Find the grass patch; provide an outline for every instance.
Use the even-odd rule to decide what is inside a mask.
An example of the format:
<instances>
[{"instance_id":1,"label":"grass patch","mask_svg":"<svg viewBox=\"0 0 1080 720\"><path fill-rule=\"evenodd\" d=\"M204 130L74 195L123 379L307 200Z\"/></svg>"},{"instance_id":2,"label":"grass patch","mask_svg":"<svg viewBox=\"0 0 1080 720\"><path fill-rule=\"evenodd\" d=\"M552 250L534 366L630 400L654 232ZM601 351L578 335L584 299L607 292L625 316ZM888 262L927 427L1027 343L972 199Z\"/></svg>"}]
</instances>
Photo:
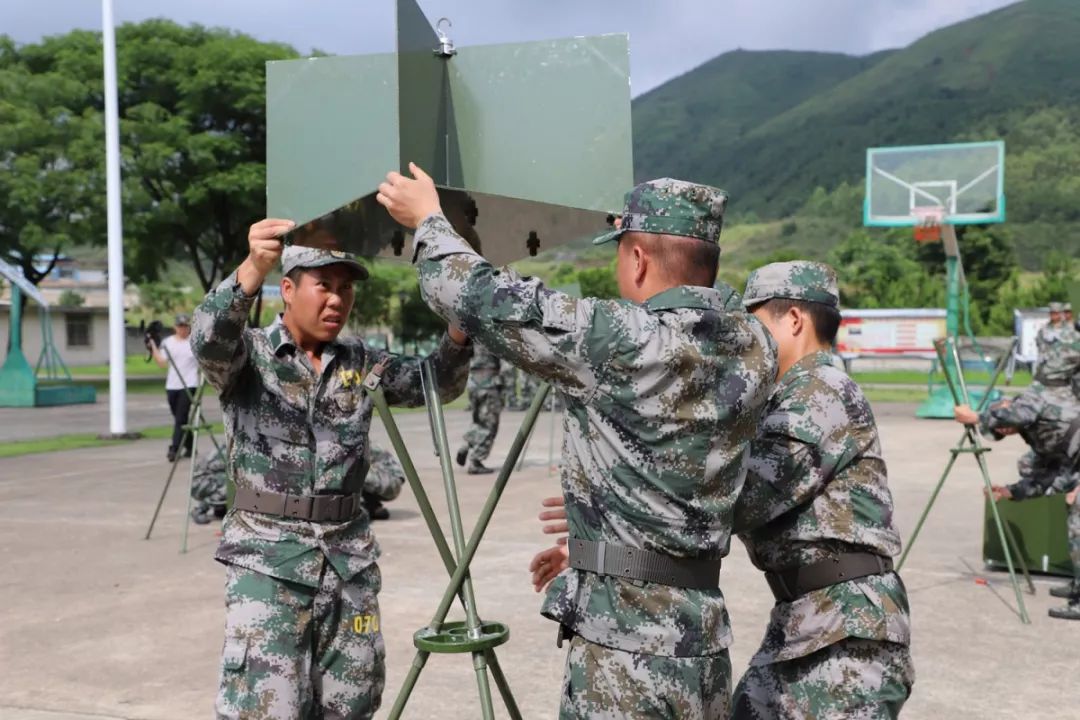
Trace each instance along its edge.
<instances>
[{"instance_id":1,"label":"grass patch","mask_svg":"<svg viewBox=\"0 0 1080 720\"><path fill-rule=\"evenodd\" d=\"M146 354L127 356L125 362L125 372L128 377L151 376L164 378L168 369L160 368L154 361L146 362ZM69 367L73 377L77 379L81 377L95 377L108 376L110 371L109 363L96 365L76 366Z\"/></svg>"},{"instance_id":2,"label":"grass patch","mask_svg":"<svg viewBox=\"0 0 1080 720\"><path fill-rule=\"evenodd\" d=\"M852 378L859 383L882 384L923 385L927 384L928 372L916 370L885 370L883 371L857 371L852 374ZM966 381L969 385L986 385L990 380L992 373L987 371L967 371L964 376ZM1025 370L1018 370L1014 375L1009 385L1019 387L1025 387L1031 384L1031 373ZM944 383L944 376L939 373L935 375L935 381ZM998 384L1002 386L1006 384L1004 375L999 378Z\"/></svg>"},{"instance_id":3,"label":"grass patch","mask_svg":"<svg viewBox=\"0 0 1080 720\"><path fill-rule=\"evenodd\" d=\"M101 439L94 433L78 433L46 438L0 443L0 459L31 454L58 452L86 448L111 446L131 442L126 440ZM141 431L142 439L154 439L158 440L171 438L173 429L172 425L152 427ZM220 423L214 423L211 429L216 433L222 433L225 427Z\"/></svg>"},{"instance_id":4,"label":"grass patch","mask_svg":"<svg viewBox=\"0 0 1080 720\"><path fill-rule=\"evenodd\" d=\"M869 402L874 403L903 403L920 402L926 399L928 395L925 389L903 388L873 388L863 388L864 394Z\"/></svg>"}]
</instances>

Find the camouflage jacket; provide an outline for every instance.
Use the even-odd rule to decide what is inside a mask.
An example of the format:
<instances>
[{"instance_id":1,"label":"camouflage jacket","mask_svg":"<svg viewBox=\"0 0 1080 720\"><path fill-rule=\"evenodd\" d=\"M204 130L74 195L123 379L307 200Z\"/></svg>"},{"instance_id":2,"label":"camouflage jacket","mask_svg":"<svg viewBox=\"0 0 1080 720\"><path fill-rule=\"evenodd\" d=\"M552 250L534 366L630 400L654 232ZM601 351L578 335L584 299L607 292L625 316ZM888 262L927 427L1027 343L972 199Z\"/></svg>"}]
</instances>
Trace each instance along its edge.
<instances>
[{"instance_id":1,"label":"camouflage jacket","mask_svg":"<svg viewBox=\"0 0 1080 720\"><path fill-rule=\"evenodd\" d=\"M723 309L732 292L699 287L674 287L639 305L625 301L572 298L506 269L497 270L475 253L455 234L445 217L435 214L420 225L415 236L420 289L430 306L502 358L554 385L565 401L562 483L571 536L638 547L677 557L720 557L728 553L733 506L745 474L744 457L776 372L775 346L764 327L751 315ZM629 580L569 569L555 579L545 599L542 614L572 628L586 640L616 649L666 656L695 656L716 653L731 644L729 620L722 591L679 588Z\"/></svg>"},{"instance_id":2,"label":"camouflage jacket","mask_svg":"<svg viewBox=\"0 0 1080 720\"><path fill-rule=\"evenodd\" d=\"M377 496L380 500L387 501L397 499L406 480L402 466L394 454L373 444L369 444L368 462L370 467L364 482L363 491Z\"/></svg>"},{"instance_id":3,"label":"camouflage jacket","mask_svg":"<svg viewBox=\"0 0 1080 720\"><path fill-rule=\"evenodd\" d=\"M1064 386L1069 385L1080 372L1080 334L1066 322L1058 325L1046 325L1039 330L1036 339L1038 358L1035 370L1035 377L1038 382Z\"/></svg>"},{"instance_id":4,"label":"camouflage jacket","mask_svg":"<svg viewBox=\"0 0 1080 720\"><path fill-rule=\"evenodd\" d=\"M1018 482L1008 486L1014 499L1036 497L1051 493L1068 491L1074 483L1068 468L1080 460L1080 402L1069 387L1045 387L1034 383L1030 388L1010 401L997 403L987 408L980 414L979 427L981 433L996 440L1005 436L1000 430L1014 428L1031 449L1034 458Z\"/></svg>"},{"instance_id":5,"label":"camouflage jacket","mask_svg":"<svg viewBox=\"0 0 1080 720\"><path fill-rule=\"evenodd\" d=\"M209 293L194 313L191 338L193 350L208 381L218 389L226 430L230 466L236 486L303 495L356 493L362 490L368 467L368 433L373 407L371 399L361 392L362 376L371 366L392 356L381 350L369 350L358 338L341 339L326 346L322 354L322 372L317 375L305 353L297 348L280 318L263 330L245 327L253 299L244 295L232 275ZM344 580L348 580L376 560L379 552L366 513L341 523L315 523L235 510L226 517L217 560L309 586L317 587L324 556ZM415 406L423 403L417 357L392 357L381 382L390 404ZM465 386L471 347L459 347L445 336L433 356L444 401L460 396Z\"/></svg>"},{"instance_id":6,"label":"camouflage jacket","mask_svg":"<svg viewBox=\"0 0 1080 720\"><path fill-rule=\"evenodd\" d=\"M467 387L470 393L481 390L501 391L502 386L502 376L500 372L500 359L482 345L477 345L474 350L474 354L470 368L470 373Z\"/></svg>"},{"instance_id":7,"label":"camouflage jacket","mask_svg":"<svg viewBox=\"0 0 1080 720\"><path fill-rule=\"evenodd\" d=\"M893 522L893 504L875 421L870 407L858 385L833 365L830 353L820 352L803 358L784 374L765 408L758 435L752 443L746 482L735 509L735 529L758 569L776 572L826 559L843 552L871 552L890 558L900 550L899 534ZM887 640L908 645L910 638L909 606L904 586L895 572L836 584L775 605L763 643L750 664L761 665L807 655L847 637Z\"/></svg>"}]
</instances>

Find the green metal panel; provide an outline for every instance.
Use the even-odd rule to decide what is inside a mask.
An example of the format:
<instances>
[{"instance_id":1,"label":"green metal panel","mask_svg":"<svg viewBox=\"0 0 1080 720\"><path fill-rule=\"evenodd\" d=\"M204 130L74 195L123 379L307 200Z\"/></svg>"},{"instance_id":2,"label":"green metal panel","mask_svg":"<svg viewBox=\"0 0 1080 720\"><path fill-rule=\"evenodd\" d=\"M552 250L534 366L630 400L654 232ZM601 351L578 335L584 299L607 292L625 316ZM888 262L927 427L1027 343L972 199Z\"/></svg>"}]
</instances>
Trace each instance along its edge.
<instances>
[{"instance_id":1,"label":"green metal panel","mask_svg":"<svg viewBox=\"0 0 1080 720\"><path fill-rule=\"evenodd\" d=\"M327 57L267 63L267 215L306 222L373 191L389 169L397 167L399 160L398 131L398 70L396 53L355 57Z\"/></svg>"},{"instance_id":2,"label":"green metal panel","mask_svg":"<svg viewBox=\"0 0 1080 720\"><path fill-rule=\"evenodd\" d=\"M1072 576L1073 570L1069 555L1066 525L1068 509L1062 493L1019 501L1001 501L996 504L1003 523L1010 527L1025 561L1031 570L1052 574ZM1000 541L994 528L989 503L985 502L984 519L983 555L985 563L995 568L1005 568L1005 560Z\"/></svg>"},{"instance_id":3,"label":"green metal panel","mask_svg":"<svg viewBox=\"0 0 1080 720\"><path fill-rule=\"evenodd\" d=\"M632 184L628 42L624 34L462 49L448 58L434 54L439 40L413 0L402 0L398 8L399 54L268 63L268 215L295 219L302 225L286 237L287 242L347 251L360 256L407 259L407 235L375 201L376 188L387 171L416 161L440 184L443 209L462 235L490 260L499 265L605 232L607 213L621 208L623 194Z\"/></svg>"},{"instance_id":4,"label":"green metal panel","mask_svg":"<svg viewBox=\"0 0 1080 720\"><path fill-rule=\"evenodd\" d=\"M411 161L424 168L438 184L459 185L459 176L451 176L450 168L461 164L455 159L451 161L448 119L448 98L447 61L434 53L439 44L438 36L414 0L399 0L397 13L399 86L403 89L399 96L400 138L400 156L397 168L404 172ZM384 172L395 168L387 167Z\"/></svg>"},{"instance_id":5,"label":"green metal panel","mask_svg":"<svg viewBox=\"0 0 1080 720\"><path fill-rule=\"evenodd\" d=\"M624 34L464 48L450 62L450 87L466 190L577 208L608 211L621 209L623 195L633 183L631 140L628 39Z\"/></svg>"}]
</instances>

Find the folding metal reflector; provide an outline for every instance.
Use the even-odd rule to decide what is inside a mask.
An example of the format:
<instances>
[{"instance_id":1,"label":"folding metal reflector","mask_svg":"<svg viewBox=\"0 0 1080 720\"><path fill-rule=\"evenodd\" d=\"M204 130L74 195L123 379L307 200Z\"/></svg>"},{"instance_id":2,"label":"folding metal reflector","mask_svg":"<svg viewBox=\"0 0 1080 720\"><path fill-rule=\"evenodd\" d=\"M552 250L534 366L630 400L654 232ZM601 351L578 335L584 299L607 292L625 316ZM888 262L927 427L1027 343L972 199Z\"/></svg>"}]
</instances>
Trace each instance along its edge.
<instances>
[{"instance_id":1,"label":"folding metal reflector","mask_svg":"<svg viewBox=\"0 0 1080 720\"><path fill-rule=\"evenodd\" d=\"M398 49L397 53L270 62L267 66L267 215L292 219L300 225L285 241L346 251L362 256L406 259L405 232L375 200L376 188L390 169L406 172L410 160L424 168L440 187L444 211L461 233L498 265L605 231L609 213L619 209L632 180L628 38L623 34L454 49L445 36L436 32L412 0L402 0L398 6Z\"/></svg>"}]
</instances>

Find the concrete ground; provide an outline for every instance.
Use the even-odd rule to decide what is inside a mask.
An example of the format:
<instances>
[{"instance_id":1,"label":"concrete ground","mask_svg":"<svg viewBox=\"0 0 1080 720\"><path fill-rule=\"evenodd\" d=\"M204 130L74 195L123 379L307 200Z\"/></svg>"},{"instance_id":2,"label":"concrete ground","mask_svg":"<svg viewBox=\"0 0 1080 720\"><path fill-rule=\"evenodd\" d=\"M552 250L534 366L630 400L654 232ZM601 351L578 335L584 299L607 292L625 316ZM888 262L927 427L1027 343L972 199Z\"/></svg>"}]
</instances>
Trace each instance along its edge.
<instances>
[{"instance_id":1,"label":"concrete ground","mask_svg":"<svg viewBox=\"0 0 1080 720\"><path fill-rule=\"evenodd\" d=\"M4 581L0 586L0 716L6 720L69 720L93 718L187 718L211 716L223 624L223 569L211 560L218 525L190 527L189 552L179 553L187 503L179 484L173 487L151 541L142 540L167 470L160 442L145 440L125 445L0 460L0 557L4 557ZM980 481L973 463L964 458L945 487L903 573L912 597L917 682L904 718L1075 718L1080 704L1080 623L1051 620L1045 612L1057 602L1045 590L1058 580L1037 580L1037 596L1024 596L1033 624L1020 624L1006 576L982 572ZM541 418L523 471L513 478L473 567L481 615L511 624L513 637L497 651L526 718L555 718L564 655L553 646L554 625L538 616L540 598L529 588L526 564L545 542L534 519L540 498L557 492L557 480L547 467L549 422ZM382 716L388 711L413 656L411 634L428 621L447 580L409 491L392 506L393 518L375 527L383 549L382 625L388 650L388 676ZM907 538L958 436L958 427L948 422L914 420L913 406L881 404L877 408L902 533ZM759 641L773 599L737 541L721 575L737 636L731 657L738 676ZM474 718L480 716L471 661L461 656L432 657L422 675L405 718ZM445 508L424 413L397 416L438 508ZM464 516L471 527L491 480L463 475L458 479ZM1008 481L1023 443L1012 438L996 446L990 461L997 480ZM507 413L494 454L505 454L521 413ZM448 413L450 436L459 438L467 425L464 412ZM28 413L19 422L38 422ZM374 436L385 438L377 422Z\"/></svg>"},{"instance_id":2,"label":"concrete ground","mask_svg":"<svg viewBox=\"0 0 1080 720\"><path fill-rule=\"evenodd\" d=\"M96 403L40 408L0 408L0 442L20 441L79 433L107 433L109 429L109 394L99 392ZM127 393L126 416L128 430L134 432L153 427L171 425L173 422L162 381L161 393ZM207 419L212 422L218 422L221 418L218 398L208 393L203 402L203 408Z\"/></svg>"}]
</instances>

